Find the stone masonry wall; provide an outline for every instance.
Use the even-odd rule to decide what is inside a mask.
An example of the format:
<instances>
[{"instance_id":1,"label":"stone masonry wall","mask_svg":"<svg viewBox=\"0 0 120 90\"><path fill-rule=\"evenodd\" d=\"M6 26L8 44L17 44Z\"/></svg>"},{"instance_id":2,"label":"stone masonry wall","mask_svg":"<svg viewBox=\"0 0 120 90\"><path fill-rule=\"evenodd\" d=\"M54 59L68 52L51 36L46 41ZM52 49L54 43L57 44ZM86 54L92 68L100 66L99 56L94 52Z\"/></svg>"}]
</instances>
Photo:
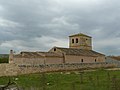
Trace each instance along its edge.
<instances>
[{"instance_id":1,"label":"stone masonry wall","mask_svg":"<svg viewBox=\"0 0 120 90\"><path fill-rule=\"evenodd\" d=\"M44 65L46 64L40 65L24 65L8 64L0 64L0 76L13 76L25 74L35 73L50 72L57 71L61 71L76 70L91 69L97 68L101 68L101 67L105 68L112 67L116 67L116 65L111 63L112 64L108 63L110 64L104 63L84 63L80 64L76 63L77 64L52 64Z\"/></svg>"},{"instance_id":2,"label":"stone masonry wall","mask_svg":"<svg viewBox=\"0 0 120 90\"><path fill-rule=\"evenodd\" d=\"M18 74L19 67L17 65L13 64L0 64L0 76L13 76Z\"/></svg>"}]
</instances>

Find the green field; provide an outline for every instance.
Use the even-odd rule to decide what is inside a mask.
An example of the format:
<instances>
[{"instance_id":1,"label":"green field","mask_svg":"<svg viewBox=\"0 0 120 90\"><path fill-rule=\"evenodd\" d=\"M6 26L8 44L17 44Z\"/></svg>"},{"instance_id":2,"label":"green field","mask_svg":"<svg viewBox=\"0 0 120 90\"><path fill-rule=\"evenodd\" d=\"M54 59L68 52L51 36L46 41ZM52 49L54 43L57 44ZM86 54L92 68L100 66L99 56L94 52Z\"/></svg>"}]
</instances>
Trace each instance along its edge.
<instances>
[{"instance_id":1,"label":"green field","mask_svg":"<svg viewBox=\"0 0 120 90\"><path fill-rule=\"evenodd\" d=\"M51 73L35 74L24 75L18 76L10 77L11 81L13 81L17 82L18 85L22 87L26 90L120 90L120 71L115 71L99 70L95 70L97 71L92 71L88 72L84 71L66 72L57 72ZM1 77L0 80L0 84L5 84L9 81L9 77ZM17 80L14 80L15 79Z\"/></svg>"}]
</instances>

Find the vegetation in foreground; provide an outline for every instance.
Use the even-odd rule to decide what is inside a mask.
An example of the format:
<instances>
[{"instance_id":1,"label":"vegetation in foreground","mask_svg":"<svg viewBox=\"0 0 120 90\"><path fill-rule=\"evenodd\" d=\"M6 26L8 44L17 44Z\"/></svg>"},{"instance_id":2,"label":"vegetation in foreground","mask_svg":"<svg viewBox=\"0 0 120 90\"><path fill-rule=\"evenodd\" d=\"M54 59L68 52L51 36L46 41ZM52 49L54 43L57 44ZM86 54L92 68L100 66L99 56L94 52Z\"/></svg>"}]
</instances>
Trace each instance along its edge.
<instances>
[{"instance_id":1,"label":"vegetation in foreground","mask_svg":"<svg viewBox=\"0 0 120 90\"><path fill-rule=\"evenodd\" d=\"M7 54L0 54L0 63L8 63L9 57L9 55Z\"/></svg>"},{"instance_id":2,"label":"vegetation in foreground","mask_svg":"<svg viewBox=\"0 0 120 90\"><path fill-rule=\"evenodd\" d=\"M2 85L8 83L9 79L10 78L12 82L14 80L16 81L19 86L23 87L23 90L120 90L120 71L112 71L102 70L98 70L96 71L92 71L88 72L82 71L66 72L59 72L49 73L35 74L23 75L11 77L2 77L0 79L0 84Z\"/></svg>"}]
</instances>

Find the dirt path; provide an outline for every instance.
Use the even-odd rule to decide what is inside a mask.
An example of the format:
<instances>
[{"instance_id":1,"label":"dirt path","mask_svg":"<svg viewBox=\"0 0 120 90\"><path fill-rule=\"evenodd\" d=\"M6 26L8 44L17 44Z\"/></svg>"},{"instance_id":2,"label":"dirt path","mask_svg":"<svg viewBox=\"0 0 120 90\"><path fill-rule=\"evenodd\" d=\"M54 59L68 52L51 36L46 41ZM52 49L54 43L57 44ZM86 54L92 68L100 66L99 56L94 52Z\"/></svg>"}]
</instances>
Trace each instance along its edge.
<instances>
[{"instance_id":1,"label":"dirt path","mask_svg":"<svg viewBox=\"0 0 120 90\"><path fill-rule=\"evenodd\" d=\"M120 68L111 68L109 69L104 69L107 70L120 70Z\"/></svg>"}]
</instances>

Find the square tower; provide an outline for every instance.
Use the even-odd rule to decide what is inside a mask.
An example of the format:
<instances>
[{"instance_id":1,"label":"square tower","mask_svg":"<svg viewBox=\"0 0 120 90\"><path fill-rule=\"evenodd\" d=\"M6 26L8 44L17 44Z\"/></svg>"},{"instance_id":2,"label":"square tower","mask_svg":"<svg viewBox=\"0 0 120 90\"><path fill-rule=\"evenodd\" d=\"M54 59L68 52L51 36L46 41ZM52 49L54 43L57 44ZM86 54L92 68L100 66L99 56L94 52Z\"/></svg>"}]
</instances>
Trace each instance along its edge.
<instances>
[{"instance_id":1,"label":"square tower","mask_svg":"<svg viewBox=\"0 0 120 90\"><path fill-rule=\"evenodd\" d=\"M69 48L83 49L88 50L92 50L92 37L90 37L90 36L89 36L81 33L77 34L69 36Z\"/></svg>"}]
</instances>

